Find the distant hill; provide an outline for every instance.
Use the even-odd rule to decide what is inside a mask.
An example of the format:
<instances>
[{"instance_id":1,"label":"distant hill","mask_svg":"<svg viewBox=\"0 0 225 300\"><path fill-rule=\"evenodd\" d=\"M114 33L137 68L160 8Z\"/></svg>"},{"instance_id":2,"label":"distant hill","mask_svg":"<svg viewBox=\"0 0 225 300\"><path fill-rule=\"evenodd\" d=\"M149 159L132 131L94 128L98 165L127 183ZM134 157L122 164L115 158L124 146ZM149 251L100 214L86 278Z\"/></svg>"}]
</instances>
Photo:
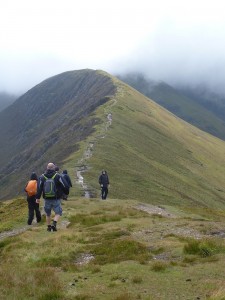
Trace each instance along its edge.
<instances>
[{"instance_id":1,"label":"distant hill","mask_svg":"<svg viewBox=\"0 0 225 300\"><path fill-rule=\"evenodd\" d=\"M0 92L0 112L6 108L6 107L10 105L16 100L17 96L9 94L4 92Z\"/></svg>"},{"instance_id":2,"label":"distant hill","mask_svg":"<svg viewBox=\"0 0 225 300\"><path fill-rule=\"evenodd\" d=\"M206 89L177 89L172 87L164 82L157 82L147 79L141 74L132 73L122 76L117 76L122 80L167 109L182 119L207 132L224 140L225 140L225 102L218 95L210 93Z\"/></svg>"},{"instance_id":3,"label":"distant hill","mask_svg":"<svg viewBox=\"0 0 225 300\"><path fill-rule=\"evenodd\" d=\"M212 92L207 86L202 84L194 88L179 88L180 92L188 97L192 99L196 102L202 105L207 109L212 112L218 117L225 122L225 96L222 94L218 92Z\"/></svg>"},{"instance_id":4,"label":"distant hill","mask_svg":"<svg viewBox=\"0 0 225 300\"><path fill-rule=\"evenodd\" d=\"M132 199L157 205L165 205L205 207L211 207L221 209L225 209L225 191L224 187L225 177L225 142L202 131L177 117L164 108L131 87L105 72L90 70L82 70L63 73L48 79L33 88L20 98L0 115L0 139L5 142L0 149L1 197L5 199L22 193L23 187L31 171L43 172L47 162L52 161L68 169L74 183L75 169L81 161L86 170L83 174L88 185L97 193L99 192L98 177L100 171L106 168L110 177L110 197L120 199ZM77 190L79 186L75 185L72 190ZM88 148L91 143L92 147Z\"/></svg>"}]
</instances>

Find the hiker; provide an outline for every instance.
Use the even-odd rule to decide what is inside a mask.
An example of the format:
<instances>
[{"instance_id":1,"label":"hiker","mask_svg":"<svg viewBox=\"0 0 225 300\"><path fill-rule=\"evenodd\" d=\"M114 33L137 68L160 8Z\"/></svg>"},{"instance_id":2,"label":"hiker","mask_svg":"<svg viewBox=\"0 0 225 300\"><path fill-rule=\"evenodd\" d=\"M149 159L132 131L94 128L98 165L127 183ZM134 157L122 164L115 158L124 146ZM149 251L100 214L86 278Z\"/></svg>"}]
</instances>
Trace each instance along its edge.
<instances>
[{"instance_id":1,"label":"hiker","mask_svg":"<svg viewBox=\"0 0 225 300\"><path fill-rule=\"evenodd\" d=\"M68 174L67 170L63 170L62 174L61 175L67 182L67 183L70 189L71 186L72 188L72 183L69 175ZM63 193L62 199L64 200L68 200L68 198L69 192L68 194L68 195L67 195Z\"/></svg>"},{"instance_id":2,"label":"hiker","mask_svg":"<svg viewBox=\"0 0 225 300\"><path fill-rule=\"evenodd\" d=\"M104 169L99 177L99 182L101 189L101 194L102 200L106 200L108 193L109 182L109 178L107 173Z\"/></svg>"},{"instance_id":3,"label":"hiker","mask_svg":"<svg viewBox=\"0 0 225 300\"><path fill-rule=\"evenodd\" d=\"M52 163L48 163L46 172L39 177L38 183L36 199L36 203L40 203L40 199L42 195L45 201L44 209L46 214L47 231L57 231L57 223L62 213L61 201L60 197L61 191L68 195L69 187L67 183L55 170L55 165ZM51 213L52 209L55 213L54 218L51 225Z\"/></svg>"},{"instance_id":4,"label":"hiker","mask_svg":"<svg viewBox=\"0 0 225 300\"><path fill-rule=\"evenodd\" d=\"M40 204L36 203L37 183L38 179L37 174L33 172L30 177L30 179L24 189L27 194L28 210L28 219L27 224L30 225L31 225L34 218L34 211L36 215L36 220L38 224L41 220L41 214L39 209L39 205Z\"/></svg>"}]
</instances>

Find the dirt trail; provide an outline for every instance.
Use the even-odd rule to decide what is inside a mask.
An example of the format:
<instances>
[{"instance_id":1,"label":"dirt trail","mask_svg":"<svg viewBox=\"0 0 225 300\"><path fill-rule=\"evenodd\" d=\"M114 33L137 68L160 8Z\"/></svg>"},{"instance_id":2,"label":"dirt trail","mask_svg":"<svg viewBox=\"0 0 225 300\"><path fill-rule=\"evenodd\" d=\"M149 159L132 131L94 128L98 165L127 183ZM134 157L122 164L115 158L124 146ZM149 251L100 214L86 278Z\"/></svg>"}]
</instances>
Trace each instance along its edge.
<instances>
[{"instance_id":1,"label":"dirt trail","mask_svg":"<svg viewBox=\"0 0 225 300\"><path fill-rule=\"evenodd\" d=\"M5 231L0 233L0 240L4 239L5 238L14 236L24 232L27 230L28 230L29 226L28 225L17 229L14 229L10 231Z\"/></svg>"},{"instance_id":2,"label":"dirt trail","mask_svg":"<svg viewBox=\"0 0 225 300\"><path fill-rule=\"evenodd\" d=\"M116 105L117 101L116 99L112 99L109 104L104 110L106 117L106 121L103 126L101 134L95 137L93 141L89 142L86 149L83 154L82 158L77 162L78 168L77 166L76 172L77 178L76 183L79 184L84 192L84 197L87 198L91 198L96 197L96 192L90 187L88 185L84 178L84 174L89 168L87 161L93 156L94 146L96 142L100 139L104 139L110 126L112 125L113 120L113 116L110 110L115 105Z\"/></svg>"},{"instance_id":3,"label":"dirt trail","mask_svg":"<svg viewBox=\"0 0 225 300\"><path fill-rule=\"evenodd\" d=\"M38 224L34 222L32 225L28 225L15 229L14 229L10 231L5 231L0 233L0 240L3 240L5 238L15 236L20 234L26 231L31 228L33 228L39 226ZM64 229L68 227L70 224L70 222L66 220L62 220L58 225L57 227L60 229Z\"/></svg>"},{"instance_id":4,"label":"dirt trail","mask_svg":"<svg viewBox=\"0 0 225 300\"><path fill-rule=\"evenodd\" d=\"M168 212L164 207L151 205L149 204L140 204L134 207L135 208L139 210L144 211L150 214L154 214L165 217L173 218L177 218L177 216Z\"/></svg>"}]
</instances>

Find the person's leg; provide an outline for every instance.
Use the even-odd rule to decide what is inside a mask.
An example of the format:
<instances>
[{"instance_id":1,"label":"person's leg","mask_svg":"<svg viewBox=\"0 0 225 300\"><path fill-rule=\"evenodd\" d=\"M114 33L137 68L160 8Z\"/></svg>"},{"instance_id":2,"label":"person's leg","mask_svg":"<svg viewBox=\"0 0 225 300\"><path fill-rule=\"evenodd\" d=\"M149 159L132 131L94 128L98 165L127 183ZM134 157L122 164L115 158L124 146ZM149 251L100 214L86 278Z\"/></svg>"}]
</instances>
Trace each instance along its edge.
<instances>
[{"instance_id":1,"label":"person's leg","mask_svg":"<svg viewBox=\"0 0 225 300\"><path fill-rule=\"evenodd\" d=\"M101 198L104 199L104 188L102 186L101 191Z\"/></svg>"},{"instance_id":2,"label":"person's leg","mask_svg":"<svg viewBox=\"0 0 225 300\"><path fill-rule=\"evenodd\" d=\"M30 225L31 225L34 217L34 206L32 201L33 200L29 198L28 200L27 198L28 206L28 219L27 224Z\"/></svg>"},{"instance_id":3,"label":"person's leg","mask_svg":"<svg viewBox=\"0 0 225 300\"><path fill-rule=\"evenodd\" d=\"M53 231L57 231L57 223L59 220L60 216L62 216L62 213L61 200L59 199L55 200L52 201L54 201L53 204L53 209L55 213L55 216L51 226Z\"/></svg>"},{"instance_id":4,"label":"person's leg","mask_svg":"<svg viewBox=\"0 0 225 300\"><path fill-rule=\"evenodd\" d=\"M109 188L105 187L105 192L104 199L106 199L108 194L108 189Z\"/></svg>"},{"instance_id":5,"label":"person's leg","mask_svg":"<svg viewBox=\"0 0 225 300\"><path fill-rule=\"evenodd\" d=\"M45 204L44 208L46 215L46 221L47 227L47 231L51 231L52 227L51 229L51 202L49 202L54 200L46 200L45 198Z\"/></svg>"},{"instance_id":6,"label":"person's leg","mask_svg":"<svg viewBox=\"0 0 225 300\"><path fill-rule=\"evenodd\" d=\"M35 208L34 206L35 210L35 211L37 222L38 224L41 220L41 213L39 209L39 204L37 203L35 203Z\"/></svg>"}]
</instances>

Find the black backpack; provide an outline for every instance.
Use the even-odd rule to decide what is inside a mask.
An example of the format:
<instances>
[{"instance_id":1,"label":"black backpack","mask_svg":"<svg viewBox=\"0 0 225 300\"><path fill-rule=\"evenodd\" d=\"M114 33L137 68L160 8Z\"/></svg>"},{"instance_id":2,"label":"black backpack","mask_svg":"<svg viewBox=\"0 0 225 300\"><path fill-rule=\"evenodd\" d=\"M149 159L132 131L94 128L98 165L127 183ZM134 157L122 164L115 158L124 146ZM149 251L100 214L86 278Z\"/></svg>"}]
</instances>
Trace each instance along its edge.
<instances>
[{"instance_id":1,"label":"black backpack","mask_svg":"<svg viewBox=\"0 0 225 300\"><path fill-rule=\"evenodd\" d=\"M44 175L43 174L44 180L44 184L43 188L44 194L46 199L51 198L56 198L57 196L57 191L54 179L56 175L55 173L53 176L54 177L49 178Z\"/></svg>"}]
</instances>

